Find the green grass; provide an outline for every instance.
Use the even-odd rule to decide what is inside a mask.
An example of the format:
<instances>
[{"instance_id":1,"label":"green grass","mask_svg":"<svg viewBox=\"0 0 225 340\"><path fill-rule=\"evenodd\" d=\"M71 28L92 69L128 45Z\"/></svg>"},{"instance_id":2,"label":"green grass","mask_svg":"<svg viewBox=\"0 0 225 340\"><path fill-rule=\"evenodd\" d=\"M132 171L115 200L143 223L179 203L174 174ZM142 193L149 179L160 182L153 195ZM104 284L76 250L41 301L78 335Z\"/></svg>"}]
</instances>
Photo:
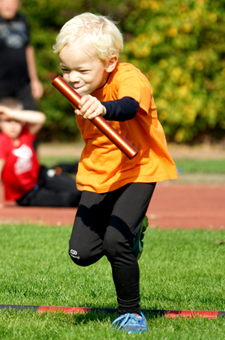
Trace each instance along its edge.
<instances>
[{"instance_id":1,"label":"green grass","mask_svg":"<svg viewBox=\"0 0 225 340\"><path fill-rule=\"evenodd\" d=\"M39 157L39 160L42 165L44 165L49 168L56 165L60 163L72 163L77 161L80 160L74 157L68 156L55 156L45 157L41 156L43 157Z\"/></svg>"},{"instance_id":2,"label":"green grass","mask_svg":"<svg viewBox=\"0 0 225 340\"><path fill-rule=\"evenodd\" d=\"M218 174L225 174L225 159L207 160L187 159L175 159L176 166L184 173L199 173Z\"/></svg>"},{"instance_id":3,"label":"green grass","mask_svg":"<svg viewBox=\"0 0 225 340\"><path fill-rule=\"evenodd\" d=\"M68 255L68 241L72 227L52 227L33 225L0 225L0 249L1 253L0 268L0 304L43 305L97 307L117 308L117 302L111 276L111 270L106 258L101 259L98 263L86 268L79 267L73 264ZM225 298L224 294L225 280L224 261L225 244L218 242L225 240L224 231L200 230L167 230L149 229L146 231L144 252L139 262L141 273L141 308L147 309L225 310ZM169 340L224 339L225 325L225 319L219 318L212 320L196 318L192 319L165 319L161 317L155 318L146 314L150 332L142 335L128 335L122 332L111 330L110 325L116 315L108 315L104 313L91 313L84 315L73 315L58 313L41 314L32 312L0 311L0 339L10 340L15 339L85 339L146 339Z\"/></svg>"}]
</instances>

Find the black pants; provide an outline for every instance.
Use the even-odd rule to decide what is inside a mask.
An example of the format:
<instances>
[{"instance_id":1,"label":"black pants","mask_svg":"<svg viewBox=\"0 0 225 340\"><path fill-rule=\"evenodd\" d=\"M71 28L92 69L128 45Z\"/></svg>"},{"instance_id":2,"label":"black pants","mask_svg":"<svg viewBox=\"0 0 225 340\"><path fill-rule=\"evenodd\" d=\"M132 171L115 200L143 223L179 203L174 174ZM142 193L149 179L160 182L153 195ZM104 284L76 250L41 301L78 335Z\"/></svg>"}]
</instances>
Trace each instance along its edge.
<instances>
[{"instance_id":1,"label":"black pants","mask_svg":"<svg viewBox=\"0 0 225 340\"><path fill-rule=\"evenodd\" d=\"M60 207L77 207L79 203L81 192L77 190L76 184L74 179L69 176L65 174L55 175L51 177L48 174L48 169L42 167L40 172L38 186L32 190L28 192L25 196L17 200L17 203L22 206Z\"/></svg>"},{"instance_id":2,"label":"black pants","mask_svg":"<svg viewBox=\"0 0 225 340\"><path fill-rule=\"evenodd\" d=\"M128 313L140 313L139 272L139 266L132 250L134 236L139 230L145 215L155 187L155 183L131 183L115 191L103 194L99 194L85 191L82 193L71 236L69 243L69 253L73 261L80 266L87 266L92 264L99 260L102 256L106 255L111 265L113 278L117 294L117 298L120 314Z\"/></svg>"}]
</instances>

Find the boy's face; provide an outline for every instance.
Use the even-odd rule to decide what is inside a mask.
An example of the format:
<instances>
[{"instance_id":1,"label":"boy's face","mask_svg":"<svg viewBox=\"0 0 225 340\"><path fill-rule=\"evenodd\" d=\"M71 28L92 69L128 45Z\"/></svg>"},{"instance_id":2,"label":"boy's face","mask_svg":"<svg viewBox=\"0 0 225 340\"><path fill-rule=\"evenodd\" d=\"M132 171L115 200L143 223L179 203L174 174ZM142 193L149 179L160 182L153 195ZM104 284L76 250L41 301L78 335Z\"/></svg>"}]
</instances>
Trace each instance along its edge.
<instances>
[{"instance_id":1,"label":"boy's face","mask_svg":"<svg viewBox=\"0 0 225 340\"><path fill-rule=\"evenodd\" d=\"M4 19L9 20L13 19L17 12L20 6L20 0L0 0L0 14Z\"/></svg>"},{"instance_id":2,"label":"boy's face","mask_svg":"<svg viewBox=\"0 0 225 340\"><path fill-rule=\"evenodd\" d=\"M81 96L93 93L97 89L101 88L106 82L109 74L108 70L107 65L97 58L98 57L93 58L88 55L81 49L77 43L73 45L65 45L59 54L60 64L63 73L63 77L65 81L71 85Z\"/></svg>"},{"instance_id":3,"label":"boy's face","mask_svg":"<svg viewBox=\"0 0 225 340\"><path fill-rule=\"evenodd\" d=\"M23 125L23 123L9 118L6 116L2 114L0 114L0 128L1 132L8 136L10 138L14 140L18 138L22 131Z\"/></svg>"}]
</instances>

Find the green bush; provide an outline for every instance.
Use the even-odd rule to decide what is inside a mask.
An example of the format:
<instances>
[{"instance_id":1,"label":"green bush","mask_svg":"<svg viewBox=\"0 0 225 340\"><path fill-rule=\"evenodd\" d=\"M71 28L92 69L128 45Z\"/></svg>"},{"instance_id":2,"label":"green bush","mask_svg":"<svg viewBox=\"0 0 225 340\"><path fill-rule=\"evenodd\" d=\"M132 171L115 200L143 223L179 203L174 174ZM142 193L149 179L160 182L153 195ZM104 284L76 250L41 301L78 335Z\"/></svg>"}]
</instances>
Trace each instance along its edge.
<instances>
[{"instance_id":1,"label":"green bush","mask_svg":"<svg viewBox=\"0 0 225 340\"><path fill-rule=\"evenodd\" d=\"M58 0L30 0L23 3L23 9L31 24L32 39L36 52L38 72L45 88L45 94L40 103L40 109L46 113L47 121L42 133L43 139L48 140L56 139L67 140L78 138L79 134L71 106L51 84L52 79L60 73L57 56L53 54L52 49L57 34L62 25L69 19L75 15L87 11L108 15L118 22L125 39L125 47L120 60L130 62L142 70L151 82L160 120L165 130L168 140L178 142L189 142L200 140L204 136L208 136L212 140L219 139L224 135L225 123L225 115L224 111L225 95L225 0L219 0L147 0L103 1L83 0L79 1L69 0L62 2Z\"/></svg>"}]
</instances>

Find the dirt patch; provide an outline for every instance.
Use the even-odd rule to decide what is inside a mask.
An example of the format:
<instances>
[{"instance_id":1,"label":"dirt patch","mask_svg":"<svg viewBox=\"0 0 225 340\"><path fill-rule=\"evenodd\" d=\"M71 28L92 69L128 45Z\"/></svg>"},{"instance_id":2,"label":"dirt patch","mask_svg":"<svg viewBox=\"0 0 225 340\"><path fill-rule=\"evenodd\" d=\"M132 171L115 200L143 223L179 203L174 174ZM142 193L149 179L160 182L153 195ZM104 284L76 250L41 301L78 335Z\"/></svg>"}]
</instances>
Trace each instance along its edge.
<instances>
[{"instance_id":1,"label":"dirt patch","mask_svg":"<svg viewBox=\"0 0 225 340\"><path fill-rule=\"evenodd\" d=\"M55 156L54 157L60 156L58 157L67 156L71 156L71 158L75 158L73 157L79 158L83 149L84 144L82 143L49 143L51 144L45 143L41 143L38 147L38 155L41 157Z\"/></svg>"},{"instance_id":2,"label":"dirt patch","mask_svg":"<svg viewBox=\"0 0 225 340\"><path fill-rule=\"evenodd\" d=\"M221 144L213 145L208 144L204 144L192 146L185 145L169 144L168 149L171 155L174 159L224 159L225 157L225 145Z\"/></svg>"},{"instance_id":3,"label":"dirt patch","mask_svg":"<svg viewBox=\"0 0 225 340\"><path fill-rule=\"evenodd\" d=\"M176 184L198 184L215 185L222 184L220 185L225 185L225 173L223 174L214 174L196 173L182 173L178 175L180 176L179 177L176 181Z\"/></svg>"},{"instance_id":4,"label":"dirt patch","mask_svg":"<svg viewBox=\"0 0 225 340\"><path fill-rule=\"evenodd\" d=\"M193 228L214 229L219 229L223 230L225 228L224 209L225 185L225 175L185 174L181 173L178 180L172 181L168 181L158 184L147 213L151 227L168 228L178 228L189 229ZM77 209L20 207L16 206L14 202L4 204L3 197L3 189L0 184L0 224L25 223L35 223L47 225L56 225L61 226L68 225L72 226ZM183 158L220 159L225 157L225 148L222 146L210 146L208 145L192 147L169 144L169 152L174 159ZM64 156L79 157L83 148L83 144L68 144L56 143L54 144L41 144L38 151L40 156ZM1 202L3 203L2 209Z\"/></svg>"},{"instance_id":5,"label":"dirt patch","mask_svg":"<svg viewBox=\"0 0 225 340\"><path fill-rule=\"evenodd\" d=\"M157 186L155 192L147 212L149 223L151 228L160 228L167 229L171 228L190 229L197 228L222 230L225 228L224 209L225 185L205 185L173 184L175 181L160 183ZM72 226L77 209L73 208L49 208L27 207L18 207L13 202L7 204L2 208L0 208L0 224L25 223L35 223L44 225L59 226L63 226L67 225ZM0 185L0 196L2 193L2 189Z\"/></svg>"},{"instance_id":6,"label":"dirt patch","mask_svg":"<svg viewBox=\"0 0 225 340\"><path fill-rule=\"evenodd\" d=\"M194 146L181 145L173 144L168 144L168 149L173 159L179 159L225 159L225 145L215 145L205 144ZM44 157L51 156L68 156L75 157L73 156L79 157L82 151L84 143L80 142L81 143L50 143L52 144L44 143L40 143L38 151L39 155Z\"/></svg>"}]
</instances>

